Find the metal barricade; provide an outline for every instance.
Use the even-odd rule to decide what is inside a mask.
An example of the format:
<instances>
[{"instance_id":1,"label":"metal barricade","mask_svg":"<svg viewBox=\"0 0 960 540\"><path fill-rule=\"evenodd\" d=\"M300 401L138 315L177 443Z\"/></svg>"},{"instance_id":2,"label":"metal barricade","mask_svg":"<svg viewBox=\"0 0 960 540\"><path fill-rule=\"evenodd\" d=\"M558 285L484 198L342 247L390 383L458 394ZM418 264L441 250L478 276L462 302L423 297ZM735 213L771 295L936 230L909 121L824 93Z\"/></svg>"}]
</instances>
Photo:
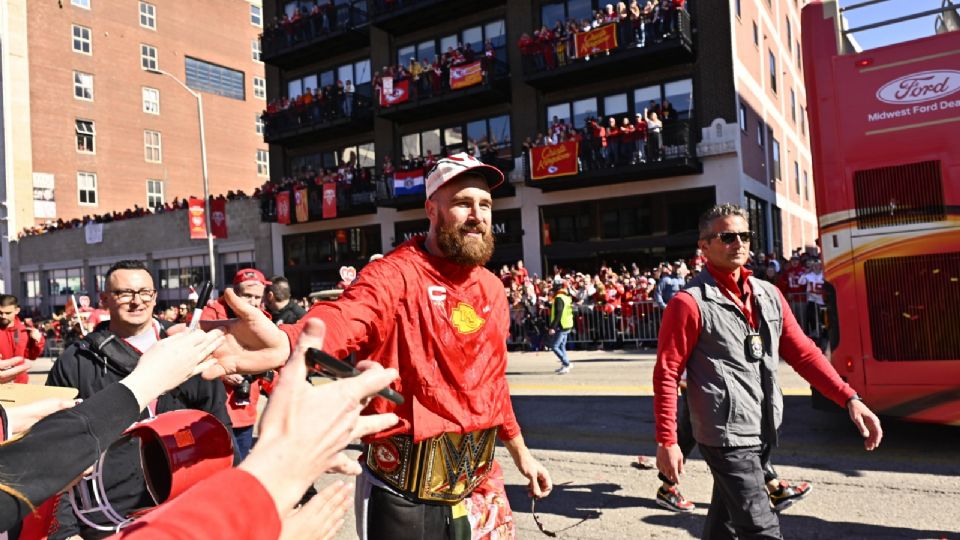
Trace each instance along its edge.
<instances>
[{"instance_id":1,"label":"metal barricade","mask_svg":"<svg viewBox=\"0 0 960 540\"><path fill-rule=\"evenodd\" d=\"M614 308L601 305L593 306L579 305L574 307L574 326L567 340L568 347L573 349L590 347L617 348L649 346L655 344L659 330L662 312L653 301L634 302ZM524 308L512 308L511 315L510 334L507 345L515 350L545 350L549 348L549 341L546 330L547 324L546 313L534 315Z\"/></svg>"}]
</instances>

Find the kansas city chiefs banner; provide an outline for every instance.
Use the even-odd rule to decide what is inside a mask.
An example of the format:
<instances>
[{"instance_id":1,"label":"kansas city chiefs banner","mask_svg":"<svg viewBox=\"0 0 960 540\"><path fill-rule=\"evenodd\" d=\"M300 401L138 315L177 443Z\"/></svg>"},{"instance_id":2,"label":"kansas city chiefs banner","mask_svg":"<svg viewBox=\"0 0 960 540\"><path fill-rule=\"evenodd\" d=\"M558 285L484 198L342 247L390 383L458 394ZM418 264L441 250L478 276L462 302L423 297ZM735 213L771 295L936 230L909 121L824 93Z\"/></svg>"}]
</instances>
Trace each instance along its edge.
<instances>
[{"instance_id":1,"label":"kansas city chiefs banner","mask_svg":"<svg viewBox=\"0 0 960 540\"><path fill-rule=\"evenodd\" d=\"M599 27L588 32L579 32L574 35L575 39L576 56L582 58L594 54L610 50L617 47L617 23L611 23Z\"/></svg>"},{"instance_id":2,"label":"kansas city chiefs banner","mask_svg":"<svg viewBox=\"0 0 960 540\"><path fill-rule=\"evenodd\" d=\"M336 183L327 182L323 186L323 218L328 219L337 217Z\"/></svg>"},{"instance_id":3,"label":"kansas city chiefs banner","mask_svg":"<svg viewBox=\"0 0 960 540\"><path fill-rule=\"evenodd\" d=\"M282 191L276 194L276 202L277 222L281 224L291 224L290 191Z\"/></svg>"},{"instance_id":4,"label":"kansas city chiefs banner","mask_svg":"<svg viewBox=\"0 0 960 540\"><path fill-rule=\"evenodd\" d=\"M207 239L207 234L205 220L204 200L191 197L188 204L188 223L191 239Z\"/></svg>"},{"instance_id":5,"label":"kansas city chiefs banner","mask_svg":"<svg viewBox=\"0 0 960 540\"><path fill-rule=\"evenodd\" d=\"M380 94L380 107L387 107L408 101L409 97L409 80L398 81L394 81L391 90L385 87Z\"/></svg>"},{"instance_id":6,"label":"kansas city chiefs banner","mask_svg":"<svg viewBox=\"0 0 960 540\"><path fill-rule=\"evenodd\" d=\"M294 196L296 221L299 223L303 223L309 221L308 200L308 192L306 188L295 189Z\"/></svg>"},{"instance_id":7,"label":"kansas city chiefs banner","mask_svg":"<svg viewBox=\"0 0 960 540\"><path fill-rule=\"evenodd\" d=\"M560 144L542 147L535 147L530 150L531 158L531 180L539 180L564 176L574 175L578 174L578 166L577 159L579 148L579 143L575 141L569 141Z\"/></svg>"},{"instance_id":8,"label":"kansas city chiefs banner","mask_svg":"<svg viewBox=\"0 0 960 540\"><path fill-rule=\"evenodd\" d=\"M218 198L211 201L211 227L214 238L223 239L228 238L228 230L226 216L226 199Z\"/></svg>"},{"instance_id":9,"label":"kansas city chiefs banner","mask_svg":"<svg viewBox=\"0 0 960 540\"><path fill-rule=\"evenodd\" d=\"M482 72L482 66L480 61L476 61L471 63L462 65L454 66L450 67L450 88L455 90L481 83L483 79Z\"/></svg>"}]
</instances>

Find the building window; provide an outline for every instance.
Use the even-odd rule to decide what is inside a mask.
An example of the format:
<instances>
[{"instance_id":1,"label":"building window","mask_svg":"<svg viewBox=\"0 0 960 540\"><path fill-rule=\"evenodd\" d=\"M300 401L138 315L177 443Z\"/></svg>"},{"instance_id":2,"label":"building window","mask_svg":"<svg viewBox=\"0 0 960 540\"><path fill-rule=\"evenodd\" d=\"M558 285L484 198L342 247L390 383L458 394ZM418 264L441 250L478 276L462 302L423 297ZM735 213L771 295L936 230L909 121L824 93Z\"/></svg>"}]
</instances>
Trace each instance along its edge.
<instances>
[{"instance_id":1,"label":"building window","mask_svg":"<svg viewBox=\"0 0 960 540\"><path fill-rule=\"evenodd\" d=\"M95 153L95 129L93 121L77 119L75 124L77 143L77 151L81 153Z\"/></svg>"},{"instance_id":2,"label":"building window","mask_svg":"<svg viewBox=\"0 0 960 540\"><path fill-rule=\"evenodd\" d=\"M255 118L255 127L257 135L264 135L264 122L261 113L256 113Z\"/></svg>"},{"instance_id":3,"label":"building window","mask_svg":"<svg viewBox=\"0 0 960 540\"><path fill-rule=\"evenodd\" d=\"M258 149L256 155L257 175L262 176L269 177L269 155L268 150Z\"/></svg>"},{"instance_id":4,"label":"building window","mask_svg":"<svg viewBox=\"0 0 960 540\"><path fill-rule=\"evenodd\" d=\"M251 4L250 7L250 18L251 24L257 27L262 27L262 8L259 6Z\"/></svg>"},{"instance_id":5,"label":"building window","mask_svg":"<svg viewBox=\"0 0 960 540\"><path fill-rule=\"evenodd\" d=\"M71 0L71 5L79 7L90 10L90 0Z\"/></svg>"},{"instance_id":6,"label":"building window","mask_svg":"<svg viewBox=\"0 0 960 540\"><path fill-rule=\"evenodd\" d=\"M76 71L74 71L74 92L75 98L89 101L93 101L94 97L93 80L93 75Z\"/></svg>"},{"instance_id":7,"label":"building window","mask_svg":"<svg viewBox=\"0 0 960 540\"><path fill-rule=\"evenodd\" d=\"M92 44L91 29L87 27L76 25L72 25L72 43L73 51L88 55L92 54Z\"/></svg>"},{"instance_id":8,"label":"building window","mask_svg":"<svg viewBox=\"0 0 960 540\"><path fill-rule=\"evenodd\" d=\"M739 109L739 125L742 132L747 133L747 111L746 106L741 103Z\"/></svg>"},{"instance_id":9,"label":"building window","mask_svg":"<svg viewBox=\"0 0 960 540\"><path fill-rule=\"evenodd\" d=\"M799 41L797 41L796 44L796 61L798 68L801 72L803 71L801 50Z\"/></svg>"},{"instance_id":10,"label":"building window","mask_svg":"<svg viewBox=\"0 0 960 540\"><path fill-rule=\"evenodd\" d=\"M254 96L259 99L266 99L266 88L265 79L260 77L253 77L253 82Z\"/></svg>"},{"instance_id":11,"label":"building window","mask_svg":"<svg viewBox=\"0 0 960 540\"><path fill-rule=\"evenodd\" d=\"M161 133L156 131L146 130L144 132L144 139L145 161L153 163L162 163L161 140Z\"/></svg>"},{"instance_id":12,"label":"building window","mask_svg":"<svg viewBox=\"0 0 960 540\"><path fill-rule=\"evenodd\" d=\"M771 137L772 149L772 158L771 162L773 179L780 181L782 180L781 171L781 164L780 147L779 143L776 139Z\"/></svg>"},{"instance_id":13,"label":"building window","mask_svg":"<svg viewBox=\"0 0 960 540\"><path fill-rule=\"evenodd\" d=\"M795 190L798 197L801 193L800 169L797 161L794 161L794 170Z\"/></svg>"},{"instance_id":14,"label":"building window","mask_svg":"<svg viewBox=\"0 0 960 540\"><path fill-rule=\"evenodd\" d=\"M159 115L160 113L160 93L158 89L147 87L142 87L142 92L143 112L148 114Z\"/></svg>"},{"instance_id":15,"label":"building window","mask_svg":"<svg viewBox=\"0 0 960 540\"><path fill-rule=\"evenodd\" d=\"M147 181L147 208L154 209L160 207L164 204L164 190L163 183L161 180L149 179Z\"/></svg>"},{"instance_id":16,"label":"building window","mask_svg":"<svg viewBox=\"0 0 960 540\"><path fill-rule=\"evenodd\" d=\"M400 46L396 50L397 63L409 67L411 59L415 58L419 61L426 59L430 62L436 55L441 55L450 47L457 48L458 44L467 45L478 55L482 55L486 44L489 40L494 52L494 57L498 60L506 62L507 56L505 22L502 18L484 24L461 28L450 34ZM552 25L557 19L549 19L549 23L543 23ZM567 20L567 17L561 17L560 20ZM573 0L581 3L585 0Z\"/></svg>"},{"instance_id":17,"label":"building window","mask_svg":"<svg viewBox=\"0 0 960 540\"><path fill-rule=\"evenodd\" d=\"M758 119L757 134L757 140L758 146L763 147L764 145L764 130L765 128L762 120Z\"/></svg>"},{"instance_id":18,"label":"building window","mask_svg":"<svg viewBox=\"0 0 960 540\"><path fill-rule=\"evenodd\" d=\"M793 51L793 39L792 26L788 16L785 21L786 25L786 39L789 51L792 53Z\"/></svg>"},{"instance_id":19,"label":"building window","mask_svg":"<svg viewBox=\"0 0 960 540\"><path fill-rule=\"evenodd\" d=\"M777 93L777 73L776 58L772 52L768 50L768 55L770 75L770 82L771 90L775 93Z\"/></svg>"},{"instance_id":20,"label":"building window","mask_svg":"<svg viewBox=\"0 0 960 540\"><path fill-rule=\"evenodd\" d=\"M741 0L736 0L735 3L735 12L737 17L740 18L741 16Z\"/></svg>"},{"instance_id":21,"label":"building window","mask_svg":"<svg viewBox=\"0 0 960 540\"><path fill-rule=\"evenodd\" d=\"M259 39L251 40L251 49L252 53L251 55L253 60L257 62L261 62L261 44Z\"/></svg>"},{"instance_id":22,"label":"building window","mask_svg":"<svg viewBox=\"0 0 960 540\"><path fill-rule=\"evenodd\" d=\"M797 107L796 96L795 91L791 88L790 92L790 96L791 116L793 122L796 123L797 119Z\"/></svg>"},{"instance_id":23,"label":"building window","mask_svg":"<svg viewBox=\"0 0 960 540\"><path fill-rule=\"evenodd\" d=\"M759 29L757 24L754 20L753 25L753 41L755 45L759 47Z\"/></svg>"},{"instance_id":24,"label":"building window","mask_svg":"<svg viewBox=\"0 0 960 540\"><path fill-rule=\"evenodd\" d=\"M809 181L808 174L805 170L803 173L803 181L804 199L808 201L810 200Z\"/></svg>"},{"instance_id":25,"label":"building window","mask_svg":"<svg viewBox=\"0 0 960 540\"><path fill-rule=\"evenodd\" d=\"M147 70L154 71L158 69L158 58L157 49L150 45L142 44L140 45L141 53L141 65L142 69Z\"/></svg>"},{"instance_id":26,"label":"building window","mask_svg":"<svg viewBox=\"0 0 960 540\"><path fill-rule=\"evenodd\" d=\"M97 204L97 176L95 173L83 172L77 172L77 181L79 197L79 204L91 206Z\"/></svg>"},{"instance_id":27,"label":"building window","mask_svg":"<svg viewBox=\"0 0 960 540\"><path fill-rule=\"evenodd\" d=\"M154 30L156 29L156 6L147 2L139 1L140 22L140 26Z\"/></svg>"},{"instance_id":28,"label":"building window","mask_svg":"<svg viewBox=\"0 0 960 540\"><path fill-rule=\"evenodd\" d=\"M245 97L244 86L244 75L242 71L235 70L190 57L185 57L186 85L193 89L243 101Z\"/></svg>"}]
</instances>

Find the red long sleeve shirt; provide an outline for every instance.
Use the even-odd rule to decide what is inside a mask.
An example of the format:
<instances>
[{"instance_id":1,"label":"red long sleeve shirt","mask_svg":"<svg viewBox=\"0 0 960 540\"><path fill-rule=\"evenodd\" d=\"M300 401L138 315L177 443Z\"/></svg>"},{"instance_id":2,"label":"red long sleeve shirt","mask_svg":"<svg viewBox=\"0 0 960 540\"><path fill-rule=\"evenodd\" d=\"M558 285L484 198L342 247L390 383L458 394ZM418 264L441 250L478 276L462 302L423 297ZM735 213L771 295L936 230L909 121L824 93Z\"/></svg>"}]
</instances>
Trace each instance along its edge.
<instances>
[{"instance_id":1,"label":"red long sleeve shirt","mask_svg":"<svg viewBox=\"0 0 960 540\"><path fill-rule=\"evenodd\" d=\"M501 281L484 267L468 267L428 254L423 247L423 237L415 237L385 257L365 267L356 282L336 301L316 304L298 324L281 326L294 344L307 320L318 317L326 323L325 352L341 359L356 351L358 359L373 359L387 368L397 368L401 377L392 386L407 399L400 407L384 399L374 399L367 408L368 413L394 412L402 419L398 425L367 440L398 434L410 434L418 441L446 432L462 433L499 426L500 439L511 440L520 434L510 398L505 372L507 361L506 340L509 333L509 307Z\"/></svg>"},{"instance_id":2,"label":"red long sleeve shirt","mask_svg":"<svg viewBox=\"0 0 960 540\"><path fill-rule=\"evenodd\" d=\"M19 356L30 360L38 358L44 349L45 339L42 335L40 341L34 341L30 336L27 328L19 317L15 317L13 322L5 328L0 330L0 358L7 359ZM14 381L15 383L29 383L29 376L26 372L18 375Z\"/></svg>"},{"instance_id":3,"label":"red long sleeve shirt","mask_svg":"<svg viewBox=\"0 0 960 540\"><path fill-rule=\"evenodd\" d=\"M702 328L699 306L691 294L681 293L673 297L664 312L658 339L657 358L653 374L654 408L657 441L665 446L676 443L677 384L692 352L696 347ZM783 329L779 343L780 356L817 390L842 407L856 392L843 381L814 343L803 333L783 295L779 293L783 315ZM733 299L746 298L743 302L736 302L755 329L758 324L753 308L753 294L748 277L752 274L747 268L741 268L743 290L731 274L724 273L708 263L707 268L723 292Z\"/></svg>"}]
</instances>

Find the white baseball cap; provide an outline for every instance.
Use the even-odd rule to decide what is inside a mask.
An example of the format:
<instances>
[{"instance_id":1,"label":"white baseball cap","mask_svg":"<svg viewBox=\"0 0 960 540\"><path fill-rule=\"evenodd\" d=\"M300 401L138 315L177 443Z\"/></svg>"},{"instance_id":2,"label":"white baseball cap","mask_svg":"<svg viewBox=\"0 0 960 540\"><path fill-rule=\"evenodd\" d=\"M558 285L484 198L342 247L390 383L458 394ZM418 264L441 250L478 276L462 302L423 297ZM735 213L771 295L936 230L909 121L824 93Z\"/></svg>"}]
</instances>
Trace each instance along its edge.
<instances>
[{"instance_id":1,"label":"white baseball cap","mask_svg":"<svg viewBox=\"0 0 960 540\"><path fill-rule=\"evenodd\" d=\"M435 191L444 184L468 172L480 175L487 180L491 190L495 188L504 182L504 174L495 167L483 163L466 152L462 152L440 159L429 172L425 182L426 190L426 197L430 198Z\"/></svg>"}]
</instances>

